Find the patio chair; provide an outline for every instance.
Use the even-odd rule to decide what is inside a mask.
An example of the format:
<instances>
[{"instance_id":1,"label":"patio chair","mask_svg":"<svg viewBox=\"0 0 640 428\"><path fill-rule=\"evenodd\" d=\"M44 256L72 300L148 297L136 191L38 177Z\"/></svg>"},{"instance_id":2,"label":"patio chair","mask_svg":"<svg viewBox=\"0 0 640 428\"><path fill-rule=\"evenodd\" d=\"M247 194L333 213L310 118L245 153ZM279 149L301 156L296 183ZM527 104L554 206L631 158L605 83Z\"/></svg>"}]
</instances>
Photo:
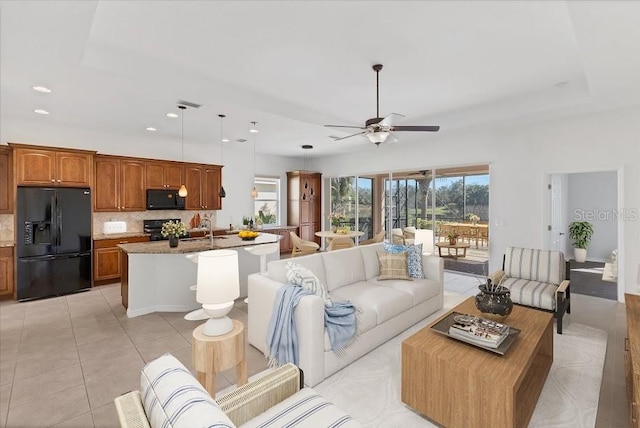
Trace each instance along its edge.
<instances>
[{"instance_id":1,"label":"patio chair","mask_svg":"<svg viewBox=\"0 0 640 428\"><path fill-rule=\"evenodd\" d=\"M384 240L385 235L385 231L383 230L370 239L364 240L359 243L359 245L368 245L381 242Z\"/></svg>"},{"instance_id":2,"label":"patio chair","mask_svg":"<svg viewBox=\"0 0 640 428\"><path fill-rule=\"evenodd\" d=\"M291 231L290 233L292 245L293 249L292 250L291 257L295 257L301 255L312 254L316 252L319 248L318 244L314 242L301 239L295 232Z\"/></svg>"},{"instance_id":3,"label":"patio chair","mask_svg":"<svg viewBox=\"0 0 640 428\"><path fill-rule=\"evenodd\" d=\"M492 273L489 277L494 283L499 283L509 289L512 301L516 304L542 310L553 313L557 323L557 333L562 335L562 325L564 313L570 314L570 273L569 262L565 262L563 253L559 251L554 251L522 248L508 247L503 258L503 270Z\"/></svg>"}]
</instances>

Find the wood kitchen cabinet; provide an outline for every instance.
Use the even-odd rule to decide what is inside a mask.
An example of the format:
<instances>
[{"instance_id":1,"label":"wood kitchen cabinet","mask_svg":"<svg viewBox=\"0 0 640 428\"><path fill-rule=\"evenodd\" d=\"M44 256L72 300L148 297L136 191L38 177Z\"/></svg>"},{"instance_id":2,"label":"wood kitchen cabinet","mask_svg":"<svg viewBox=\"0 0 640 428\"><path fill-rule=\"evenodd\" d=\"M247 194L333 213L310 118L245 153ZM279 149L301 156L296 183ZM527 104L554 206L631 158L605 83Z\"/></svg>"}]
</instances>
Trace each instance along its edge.
<instances>
[{"instance_id":1,"label":"wood kitchen cabinet","mask_svg":"<svg viewBox=\"0 0 640 428\"><path fill-rule=\"evenodd\" d=\"M8 144L15 149L13 153L16 181L16 185L39 186L59 186L82 187L92 187L93 181L93 156L96 152L90 151L63 149L56 149L10 143Z\"/></svg>"},{"instance_id":2,"label":"wood kitchen cabinet","mask_svg":"<svg viewBox=\"0 0 640 428\"><path fill-rule=\"evenodd\" d=\"M12 150L7 146L0 146L0 214L8 214L13 213L13 202L14 198L12 154Z\"/></svg>"},{"instance_id":3,"label":"wood kitchen cabinet","mask_svg":"<svg viewBox=\"0 0 640 428\"><path fill-rule=\"evenodd\" d=\"M207 165L185 164L185 183L188 194L185 201L185 209L190 210L208 209L211 210L220 210L222 205L219 193L221 182L221 167L216 165Z\"/></svg>"},{"instance_id":4,"label":"wood kitchen cabinet","mask_svg":"<svg viewBox=\"0 0 640 428\"><path fill-rule=\"evenodd\" d=\"M640 296L633 294L625 294L627 330L627 336L625 340L624 361L625 359L625 377L627 389L627 395L629 406L629 426L636 428L640 427L640 416L639 412L640 402Z\"/></svg>"},{"instance_id":5,"label":"wood kitchen cabinet","mask_svg":"<svg viewBox=\"0 0 640 428\"><path fill-rule=\"evenodd\" d=\"M174 162L168 162L146 161L146 180L147 188L152 189L179 189L183 182L184 169L183 164Z\"/></svg>"},{"instance_id":6,"label":"wood kitchen cabinet","mask_svg":"<svg viewBox=\"0 0 640 428\"><path fill-rule=\"evenodd\" d=\"M118 244L122 244L140 242L149 242L149 236L138 236L119 239L110 239L94 240L94 285L100 285L119 282L121 278L121 263L123 255L121 251L118 247Z\"/></svg>"},{"instance_id":7,"label":"wood kitchen cabinet","mask_svg":"<svg viewBox=\"0 0 640 428\"><path fill-rule=\"evenodd\" d=\"M320 237L315 236L315 232L320 231L322 226L321 215L321 173L305 171L291 171L287 173L288 201L287 207L288 219L287 224L299 227L299 235L302 239L316 242L320 245Z\"/></svg>"},{"instance_id":8,"label":"wood kitchen cabinet","mask_svg":"<svg viewBox=\"0 0 640 428\"><path fill-rule=\"evenodd\" d=\"M96 177L94 191L94 211L114 212L119 211L146 211L146 174L145 161L142 159L95 155L95 171Z\"/></svg>"},{"instance_id":9,"label":"wood kitchen cabinet","mask_svg":"<svg viewBox=\"0 0 640 428\"><path fill-rule=\"evenodd\" d=\"M13 247L2 247L0 250L0 298L13 298L14 290L14 251Z\"/></svg>"}]
</instances>

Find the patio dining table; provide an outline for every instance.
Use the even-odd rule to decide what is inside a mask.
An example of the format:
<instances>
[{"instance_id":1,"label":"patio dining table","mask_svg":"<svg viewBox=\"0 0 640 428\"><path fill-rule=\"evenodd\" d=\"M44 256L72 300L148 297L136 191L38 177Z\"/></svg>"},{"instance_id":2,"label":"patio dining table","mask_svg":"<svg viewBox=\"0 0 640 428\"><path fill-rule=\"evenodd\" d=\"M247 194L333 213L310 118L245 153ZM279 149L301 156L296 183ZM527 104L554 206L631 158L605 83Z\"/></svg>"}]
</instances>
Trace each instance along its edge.
<instances>
[{"instance_id":1,"label":"patio dining table","mask_svg":"<svg viewBox=\"0 0 640 428\"><path fill-rule=\"evenodd\" d=\"M489 224L474 224L470 223L448 222L441 225L441 236L446 236L446 235L450 229L460 234L460 230L468 227L471 232L470 236L466 236L470 243L472 236L475 240L475 247L478 248L478 241L481 234L488 240L488 234Z\"/></svg>"}]
</instances>

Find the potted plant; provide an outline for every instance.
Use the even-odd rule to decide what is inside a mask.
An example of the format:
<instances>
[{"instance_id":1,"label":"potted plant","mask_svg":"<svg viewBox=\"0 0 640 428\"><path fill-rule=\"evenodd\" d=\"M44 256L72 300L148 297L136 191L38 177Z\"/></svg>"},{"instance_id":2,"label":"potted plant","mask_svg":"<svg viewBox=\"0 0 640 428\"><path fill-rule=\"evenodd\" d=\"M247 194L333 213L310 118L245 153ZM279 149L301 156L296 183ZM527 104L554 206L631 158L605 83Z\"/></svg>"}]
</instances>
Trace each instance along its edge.
<instances>
[{"instance_id":1,"label":"potted plant","mask_svg":"<svg viewBox=\"0 0 640 428\"><path fill-rule=\"evenodd\" d=\"M459 236L456 231L451 231L446 234L446 238L449 240L449 244L451 245L455 245L457 243L457 239Z\"/></svg>"},{"instance_id":2,"label":"potted plant","mask_svg":"<svg viewBox=\"0 0 640 428\"><path fill-rule=\"evenodd\" d=\"M172 220L167 222L163 223L161 233L163 237L168 237L170 247L178 247L179 237L185 235L187 231L187 227L183 222L179 221L173 222Z\"/></svg>"},{"instance_id":3,"label":"potted plant","mask_svg":"<svg viewBox=\"0 0 640 428\"><path fill-rule=\"evenodd\" d=\"M593 233L593 226L591 223L584 221L575 221L570 223L569 228L569 237L573 240L574 252L574 258L576 262L586 262L587 248Z\"/></svg>"},{"instance_id":4,"label":"potted plant","mask_svg":"<svg viewBox=\"0 0 640 428\"><path fill-rule=\"evenodd\" d=\"M339 226L345 221L346 221L346 217L342 214L338 213L331 213L329 216L330 221L332 226L332 232L336 232Z\"/></svg>"}]
</instances>

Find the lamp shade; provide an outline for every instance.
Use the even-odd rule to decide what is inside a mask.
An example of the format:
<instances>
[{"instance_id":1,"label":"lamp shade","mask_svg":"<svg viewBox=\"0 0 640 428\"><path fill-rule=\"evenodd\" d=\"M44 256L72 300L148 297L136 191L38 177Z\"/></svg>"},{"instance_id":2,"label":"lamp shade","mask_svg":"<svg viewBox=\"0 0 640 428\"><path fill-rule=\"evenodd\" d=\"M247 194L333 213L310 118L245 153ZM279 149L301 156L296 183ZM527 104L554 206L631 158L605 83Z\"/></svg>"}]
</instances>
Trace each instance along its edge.
<instances>
[{"instance_id":1,"label":"lamp shade","mask_svg":"<svg viewBox=\"0 0 640 428\"><path fill-rule=\"evenodd\" d=\"M220 304L230 302L239 297L239 280L238 253L233 250L213 250L199 253L198 260L196 296L196 301L202 304Z\"/></svg>"}]
</instances>

